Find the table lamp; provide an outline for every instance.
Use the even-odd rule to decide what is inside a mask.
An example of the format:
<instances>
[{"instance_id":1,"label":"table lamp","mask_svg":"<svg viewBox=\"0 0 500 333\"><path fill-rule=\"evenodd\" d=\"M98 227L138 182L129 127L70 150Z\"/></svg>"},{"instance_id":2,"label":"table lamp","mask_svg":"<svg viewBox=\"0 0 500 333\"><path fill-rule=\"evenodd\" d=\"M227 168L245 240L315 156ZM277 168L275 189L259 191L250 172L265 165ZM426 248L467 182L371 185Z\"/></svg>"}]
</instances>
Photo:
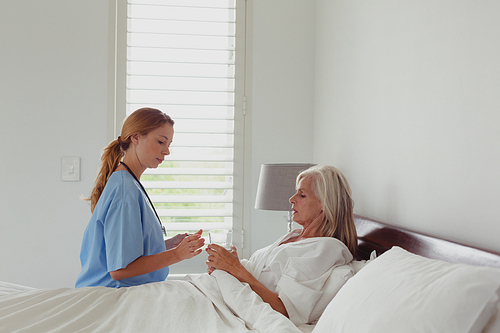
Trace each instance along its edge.
<instances>
[{"instance_id":1,"label":"table lamp","mask_svg":"<svg viewBox=\"0 0 500 333\"><path fill-rule=\"evenodd\" d=\"M287 219L288 223L288 232L292 231L292 215L291 206L289 199L296 193L296 178L300 172L316 164L302 163L284 163L282 164L262 164L261 167L259 181L257 191L255 207L257 209L265 210L288 211Z\"/></svg>"}]
</instances>

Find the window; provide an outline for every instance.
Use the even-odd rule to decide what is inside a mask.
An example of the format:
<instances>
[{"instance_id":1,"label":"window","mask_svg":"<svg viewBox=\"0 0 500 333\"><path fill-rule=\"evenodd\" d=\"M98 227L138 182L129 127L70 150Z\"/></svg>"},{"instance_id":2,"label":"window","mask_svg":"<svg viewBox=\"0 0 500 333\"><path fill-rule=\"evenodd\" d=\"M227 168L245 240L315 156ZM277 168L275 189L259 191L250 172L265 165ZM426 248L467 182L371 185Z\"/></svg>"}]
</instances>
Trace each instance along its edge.
<instances>
[{"instance_id":1,"label":"window","mask_svg":"<svg viewBox=\"0 0 500 333\"><path fill-rule=\"evenodd\" d=\"M242 234L241 218L236 218L235 207L241 207L242 197L242 179L235 178L235 174L242 174L242 161L243 135L238 133L243 127L243 115L244 31L237 33L244 24L244 4L238 9L239 0L129 0L125 10L117 0L116 14L117 24L115 102L115 127L119 128L124 117L139 108L146 106L157 108L170 115L176 123L171 153L158 169L147 169L141 178L170 237L181 232L193 232L203 228L205 237L210 229L233 228L235 235ZM200 258L197 263L182 264L181 272L195 272L206 269L205 258ZM239 238L234 236L234 242L237 247L243 247ZM123 107L127 113L120 112Z\"/></svg>"}]
</instances>

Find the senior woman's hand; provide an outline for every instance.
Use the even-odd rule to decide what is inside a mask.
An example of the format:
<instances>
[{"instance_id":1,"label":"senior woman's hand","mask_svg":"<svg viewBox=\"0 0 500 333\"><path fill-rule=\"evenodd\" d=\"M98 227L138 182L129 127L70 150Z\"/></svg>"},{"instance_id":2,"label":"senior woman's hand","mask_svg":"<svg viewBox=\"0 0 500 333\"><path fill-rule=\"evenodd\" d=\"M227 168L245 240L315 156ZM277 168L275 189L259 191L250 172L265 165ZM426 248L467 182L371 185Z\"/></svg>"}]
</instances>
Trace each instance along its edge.
<instances>
[{"instance_id":1,"label":"senior woman's hand","mask_svg":"<svg viewBox=\"0 0 500 333\"><path fill-rule=\"evenodd\" d=\"M233 245L231 252L220 246L215 244L209 244L206 249L208 256L207 264L208 266L208 273L211 274L214 269L218 269L223 270L234 276L236 278L243 283L247 283L265 302L270 304L273 309L281 313L288 318L288 314L284 304L278 296L278 295L271 291L253 276L240 262L237 255L236 249Z\"/></svg>"},{"instance_id":2,"label":"senior woman's hand","mask_svg":"<svg viewBox=\"0 0 500 333\"><path fill-rule=\"evenodd\" d=\"M238 257L236 248L232 245L231 252L222 247L216 244L209 244L206 249L208 256L206 263L208 266L207 270L210 275L214 269L218 269L223 270L234 276L238 278L238 273L243 267L240 262Z\"/></svg>"}]
</instances>

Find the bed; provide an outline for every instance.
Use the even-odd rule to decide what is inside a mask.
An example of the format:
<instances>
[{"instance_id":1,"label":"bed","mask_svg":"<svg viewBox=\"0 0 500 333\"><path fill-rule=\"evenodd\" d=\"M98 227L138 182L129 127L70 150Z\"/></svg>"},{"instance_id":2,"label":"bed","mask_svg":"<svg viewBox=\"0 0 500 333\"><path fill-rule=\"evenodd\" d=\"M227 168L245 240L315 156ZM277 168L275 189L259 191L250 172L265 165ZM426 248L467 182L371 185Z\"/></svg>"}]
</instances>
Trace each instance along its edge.
<instances>
[{"instance_id":1,"label":"bed","mask_svg":"<svg viewBox=\"0 0 500 333\"><path fill-rule=\"evenodd\" d=\"M189 276L187 280L157 283L136 287L116 289L99 287L75 289L37 289L0 282L0 332L160 332L265 332L362 333L454 332L485 333L500 332L499 298L500 288L500 254L456 243L393 226L357 215L355 221L358 232L358 250L355 265L356 274L349 279L327 306L317 324L296 327L285 317L274 311L247 287L224 272L215 272L212 277L205 275Z\"/></svg>"}]
</instances>

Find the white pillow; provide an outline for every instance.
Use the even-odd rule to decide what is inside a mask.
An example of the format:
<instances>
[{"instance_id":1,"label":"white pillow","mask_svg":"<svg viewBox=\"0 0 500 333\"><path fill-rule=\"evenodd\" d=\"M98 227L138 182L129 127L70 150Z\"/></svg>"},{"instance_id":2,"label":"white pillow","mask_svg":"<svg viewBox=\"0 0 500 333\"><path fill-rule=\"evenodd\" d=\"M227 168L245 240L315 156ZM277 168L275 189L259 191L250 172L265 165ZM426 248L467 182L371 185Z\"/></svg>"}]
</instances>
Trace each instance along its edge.
<instances>
[{"instance_id":1,"label":"white pillow","mask_svg":"<svg viewBox=\"0 0 500 333\"><path fill-rule=\"evenodd\" d=\"M500 269L443 262L426 258L412 254L398 247L394 247L371 262L362 269L344 285L327 307L313 331L315 333L393 333L409 333L413 332L438 333L480 333L495 311L500 291Z\"/></svg>"}]
</instances>

